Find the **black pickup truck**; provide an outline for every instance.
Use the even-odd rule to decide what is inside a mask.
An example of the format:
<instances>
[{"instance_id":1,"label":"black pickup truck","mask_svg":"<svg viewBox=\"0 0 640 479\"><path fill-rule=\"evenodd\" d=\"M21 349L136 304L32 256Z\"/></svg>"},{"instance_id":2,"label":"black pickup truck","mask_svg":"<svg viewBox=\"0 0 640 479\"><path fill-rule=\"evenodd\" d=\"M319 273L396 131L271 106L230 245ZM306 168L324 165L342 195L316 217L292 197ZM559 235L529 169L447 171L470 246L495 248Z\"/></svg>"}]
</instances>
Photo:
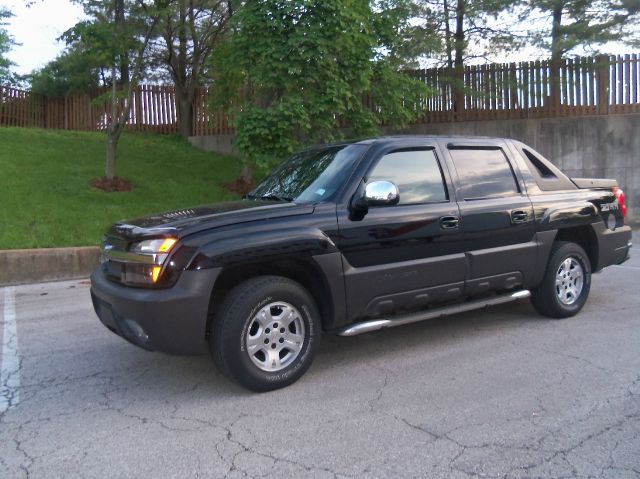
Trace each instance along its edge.
<instances>
[{"instance_id":1,"label":"black pickup truck","mask_svg":"<svg viewBox=\"0 0 640 479\"><path fill-rule=\"evenodd\" d=\"M529 297L537 312L558 319L578 314L588 298L592 272L628 260L632 234L625 222L624 194L613 179L571 179L529 147L517 141L499 138L399 136L321 146L297 153L280 166L242 200L191 208L114 224L104 235L102 265L93 273L91 293L96 314L108 329L144 349L176 354L199 354L210 350L218 366L228 376L251 390L264 391L286 386L298 379L309 368L324 330L349 336Z\"/></svg>"}]
</instances>

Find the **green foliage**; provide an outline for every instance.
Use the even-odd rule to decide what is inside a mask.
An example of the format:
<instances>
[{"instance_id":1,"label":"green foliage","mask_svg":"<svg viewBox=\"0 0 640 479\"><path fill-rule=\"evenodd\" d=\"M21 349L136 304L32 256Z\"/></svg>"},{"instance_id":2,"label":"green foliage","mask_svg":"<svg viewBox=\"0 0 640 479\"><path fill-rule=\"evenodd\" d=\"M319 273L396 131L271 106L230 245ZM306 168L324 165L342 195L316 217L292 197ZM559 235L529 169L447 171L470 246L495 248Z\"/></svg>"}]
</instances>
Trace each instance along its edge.
<instances>
[{"instance_id":1,"label":"green foliage","mask_svg":"<svg viewBox=\"0 0 640 479\"><path fill-rule=\"evenodd\" d=\"M95 90L101 86L101 74L104 75L103 65L94 55L92 50L83 49L80 45L73 45L54 60L45 65L42 69L31 74L30 78L31 88L33 92L52 97L62 97L79 92L89 92Z\"/></svg>"},{"instance_id":2,"label":"green foliage","mask_svg":"<svg viewBox=\"0 0 640 479\"><path fill-rule=\"evenodd\" d=\"M238 119L237 124L236 145L240 151L251 154L253 163L260 168L268 168L273 165L274 159L281 159L292 153L298 145L297 135L299 131L310 125L310 121L301 99L302 98L283 98L278 102L263 108L247 103Z\"/></svg>"},{"instance_id":3,"label":"green foliage","mask_svg":"<svg viewBox=\"0 0 640 479\"><path fill-rule=\"evenodd\" d=\"M80 22L63 34L63 38L68 45L74 46L90 57L91 63L107 70L114 65L118 66L120 77L123 68L127 71L131 69L130 63L136 61L136 54L144 45L144 38L150 28L157 20L158 12L164 8L165 2L158 1L110 0L77 0L83 7L88 19ZM127 82L128 78L119 78L119 82Z\"/></svg>"},{"instance_id":4,"label":"green foliage","mask_svg":"<svg viewBox=\"0 0 640 479\"><path fill-rule=\"evenodd\" d=\"M391 61L384 59L374 63L371 96L374 104L377 108L377 119L380 124L390 125L396 128L407 125L418 115L422 112L420 101L428 91L422 82L414 81L398 71L397 66Z\"/></svg>"},{"instance_id":5,"label":"green foliage","mask_svg":"<svg viewBox=\"0 0 640 479\"><path fill-rule=\"evenodd\" d=\"M485 58L499 51L509 50L520 44L518 35L514 30L513 19L514 11L521 5L523 0L415 0L418 7L418 16L422 22L415 27L413 41L424 48L415 52L449 67L459 66L478 58Z\"/></svg>"},{"instance_id":6,"label":"green foliage","mask_svg":"<svg viewBox=\"0 0 640 479\"><path fill-rule=\"evenodd\" d=\"M412 110L404 111L397 92L382 84L380 80L388 81L404 92L415 91L424 94L424 87L393 68L394 63L385 59L380 50L392 51L398 42L393 33L397 18L390 15L386 20L365 0L327 0L322 2L309 0L267 0L259 2L248 2L235 16L234 31L229 44L218 52L217 67L221 74L216 80L215 87L223 101L237 96L239 85L246 85L244 101L235 111L237 118L237 143L240 150L251 163L262 166L281 159L303 144L331 141L343 137L342 121L346 122L352 135L371 134L377 131L377 126L387 122L402 126L413 116ZM380 102L380 109L365 109L363 99L369 93Z\"/></svg>"},{"instance_id":7,"label":"green foliage","mask_svg":"<svg viewBox=\"0 0 640 479\"><path fill-rule=\"evenodd\" d=\"M240 171L240 162L235 158L198 150L179 137L131 133L122 138L119 153L121 157L121 174L134 182L134 191L125 193L106 193L87 186L91 179L101 176L104 160L104 135L100 133L20 128L0 128L0 169L3 175L0 190L0 249L97 245L108 225L120 219L144 216L157 212L238 198L223 188L223 184L236 178Z\"/></svg>"},{"instance_id":8,"label":"green foliage","mask_svg":"<svg viewBox=\"0 0 640 479\"><path fill-rule=\"evenodd\" d=\"M594 48L607 42L629 40L637 31L637 25L640 3L636 0L527 0L527 8L521 18L524 22L528 16L541 14L549 19L547 30L536 29L528 32L528 40L534 45L547 50L555 57L560 58L578 48Z\"/></svg>"},{"instance_id":9,"label":"green foliage","mask_svg":"<svg viewBox=\"0 0 640 479\"><path fill-rule=\"evenodd\" d=\"M10 11L0 7L0 84L11 83L14 79L10 69L14 64L5 56L15 44L12 38L3 27L6 25L5 20L11 17L13 15Z\"/></svg>"}]
</instances>

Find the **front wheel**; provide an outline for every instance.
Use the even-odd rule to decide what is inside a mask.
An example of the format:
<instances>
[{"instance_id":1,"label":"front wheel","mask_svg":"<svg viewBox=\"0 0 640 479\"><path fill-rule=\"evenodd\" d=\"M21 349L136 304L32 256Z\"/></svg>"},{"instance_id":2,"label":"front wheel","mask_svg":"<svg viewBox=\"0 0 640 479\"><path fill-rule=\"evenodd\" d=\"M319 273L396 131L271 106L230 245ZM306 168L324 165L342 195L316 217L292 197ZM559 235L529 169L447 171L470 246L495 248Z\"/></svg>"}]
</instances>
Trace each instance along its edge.
<instances>
[{"instance_id":1,"label":"front wheel","mask_svg":"<svg viewBox=\"0 0 640 479\"><path fill-rule=\"evenodd\" d=\"M275 276L262 276L247 280L231 290L216 312L210 342L210 348L215 362L225 375L251 390L261 392L277 389L289 385L301 377L311 364L320 339L320 316L312 296L299 284L287 278Z\"/></svg>"},{"instance_id":2,"label":"front wheel","mask_svg":"<svg viewBox=\"0 0 640 479\"><path fill-rule=\"evenodd\" d=\"M552 318L563 318L572 316L578 313L586 302L590 291L591 277L590 262L583 248L574 243L561 241L554 244L542 283L532 292L531 301L534 307L539 313Z\"/></svg>"}]
</instances>

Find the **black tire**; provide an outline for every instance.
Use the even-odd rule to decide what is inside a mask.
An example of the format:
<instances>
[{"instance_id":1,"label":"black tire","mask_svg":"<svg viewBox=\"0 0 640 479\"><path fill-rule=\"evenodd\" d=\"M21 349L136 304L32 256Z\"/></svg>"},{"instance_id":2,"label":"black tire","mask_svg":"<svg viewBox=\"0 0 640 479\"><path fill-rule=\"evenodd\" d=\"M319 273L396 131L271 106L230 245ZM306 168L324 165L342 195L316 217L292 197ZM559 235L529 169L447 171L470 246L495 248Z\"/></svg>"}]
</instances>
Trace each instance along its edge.
<instances>
[{"instance_id":1,"label":"black tire","mask_svg":"<svg viewBox=\"0 0 640 479\"><path fill-rule=\"evenodd\" d=\"M320 314L313 298L300 284L287 278L276 276L259 276L243 282L231 290L216 310L209 345L215 363L226 376L252 391L263 392L288 386L300 378L310 366L320 341L321 333ZM275 344L284 342L284 336L290 333L282 328L271 329L270 334L280 334L281 340L267 338L266 331L271 328L263 327L256 316L264 310L279 313L284 317L283 309L268 306L279 302L294 307L298 314L290 313L295 319L292 329L298 327L303 339L297 353L283 348L285 355L292 354L290 365L278 364L282 369L275 371L263 370L254 362L264 357L264 367L271 367L266 353L273 354L268 349L272 344L262 347L264 351L251 355L247 341L251 338L252 327L258 325L259 333L255 333L257 337L273 340Z\"/></svg>"},{"instance_id":2,"label":"black tire","mask_svg":"<svg viewBox=\"0 0 640 479\"><path fill-rule=\"evenodd\" d=\"M589 259L583 248L573 242L559 241L553 245L542 283L532 293L531 302L538 313L549 317L559 319L569 317L578 313L586 302L589 294L591 282L591 268ZM572 259L582 268L583 276L582 286L578 294L564 301L559 298L559 291L571 286L572 279L568 279L565 285L561 268L566 259ZM556 277L563 282L556 286Z\"/></svg>"}]
</instances>

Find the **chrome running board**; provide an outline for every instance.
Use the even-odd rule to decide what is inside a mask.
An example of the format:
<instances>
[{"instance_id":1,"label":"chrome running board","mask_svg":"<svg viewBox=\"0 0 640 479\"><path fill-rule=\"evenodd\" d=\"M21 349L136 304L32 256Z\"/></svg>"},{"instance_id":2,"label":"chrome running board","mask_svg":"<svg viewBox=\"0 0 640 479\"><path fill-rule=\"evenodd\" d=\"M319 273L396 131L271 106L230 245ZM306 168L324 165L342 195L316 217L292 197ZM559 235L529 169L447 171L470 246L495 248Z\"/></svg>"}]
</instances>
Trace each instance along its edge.
<instances>
[{"instance_id":1,"label":"chrome running board","mask_svg":"<svg viewBox=\"0 0 640 479\"><path fill-rule=\"evenodd\" d=\"M479 309L495 305L511 302L519 299L528 298L531 294L529 290L520 290L514 292L489 298L476 300L448 306L426 310L399 316L393 319L378 319L366 321L350 325L343 328L338 331L338 335L343 336L355 336L361 334L386 328L394 327L412 323Z\"/></svg>"}]
</instances>

